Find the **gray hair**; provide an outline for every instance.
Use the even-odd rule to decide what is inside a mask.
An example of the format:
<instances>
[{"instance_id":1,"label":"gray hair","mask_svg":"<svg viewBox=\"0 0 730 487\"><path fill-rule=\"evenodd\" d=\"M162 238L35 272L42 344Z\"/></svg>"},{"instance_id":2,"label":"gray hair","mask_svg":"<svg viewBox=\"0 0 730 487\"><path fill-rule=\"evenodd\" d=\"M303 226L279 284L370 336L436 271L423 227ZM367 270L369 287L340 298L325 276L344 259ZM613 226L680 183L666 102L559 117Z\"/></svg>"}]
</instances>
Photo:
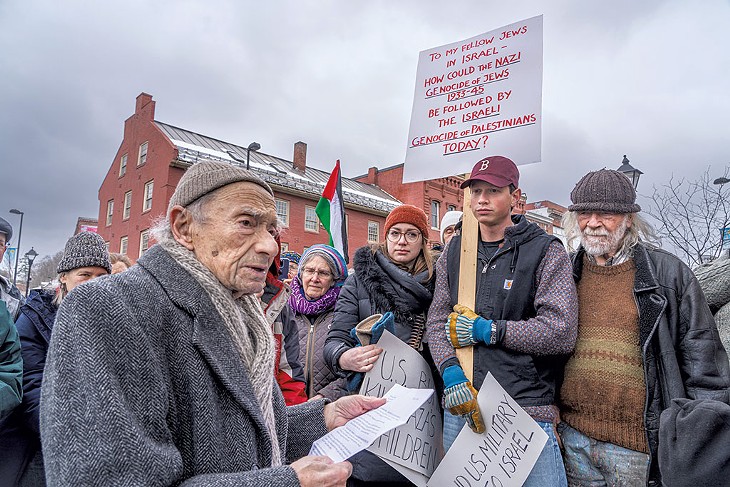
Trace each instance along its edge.
<instances>
[{"instance_id":1,"label":"gray hair","mask_svg":"<svg viewBox=\"0 0 730 487\"><path fill-rule=\"evenodd\" d=\"M632 223L627 229L617 253L622 253L634 247L640 242L652 248L658 248L660 245L660 240L651 224L642 216L638 213L629 213L624 214L625 218L630 218ZM562 226L565 233L566 241L568 249L577 250L580 245L581 236L581 232L577 217L578 211L568 211L563 215L562 222Z\"/></svg>"}]
</instances>

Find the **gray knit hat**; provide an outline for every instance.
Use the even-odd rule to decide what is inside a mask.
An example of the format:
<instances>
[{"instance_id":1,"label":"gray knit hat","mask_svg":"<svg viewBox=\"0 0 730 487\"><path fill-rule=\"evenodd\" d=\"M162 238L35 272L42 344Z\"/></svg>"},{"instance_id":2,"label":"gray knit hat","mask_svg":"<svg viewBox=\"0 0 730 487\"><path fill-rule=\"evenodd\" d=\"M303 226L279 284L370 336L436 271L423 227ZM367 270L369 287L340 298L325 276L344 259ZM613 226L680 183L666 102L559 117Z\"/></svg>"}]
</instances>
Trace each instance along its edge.
<instances>
[{"instance_id":1,"label":"gray knit hat","mask_svg":"<svg viewBox=\"0 0 730 487\"><path fill-rule=\"evenodd\" d=\"M187 170L180 180L170 200L167 212L168 216L173 206L177 205L186 207L201 197L229 184L240 182L249 182L260 185L273 196L273 192L268 184L252 172L234 164L205 160L194 164Z\"/></svg>"},{"instance_id":2,"label":"gray knit hat","mask_svg":"<svg viewBox=\"0 0 730 487\"><path fill-rule=\"evenodd\" d=\"M1 217L0 218L0 233L4 233L6 236L6 242L8 242L12 239L13 231L12 227L9 222Z\"/></svg>"},{"instance_id":3,"label":"gray knit hat","mask_svg":"<svg viewBox=\"0 0 730 487\"><path fill-rule=\"evenodd\" d=\"M572 203L567 210L576 212L585 211L592 211L621 214L641 212L641 208L636 202L636 193L629 179L623 174L618 171L609 169L602 169L587 174L581 178L570 194Z\"/></svg>"},{"instance_id":4,"label":"gray knit hat","mask_svg":"<svg viewBox=\"0 0 730 487\"><path fill-rule=\"evenodd\" d=\"M57 272L60 273L84 267L103 267L110 274L112 269L108 250L103 238L97 234L92 232L81 232L69 239L66 244L62 258L57 267Z\"/></svg>"}]
</instances>

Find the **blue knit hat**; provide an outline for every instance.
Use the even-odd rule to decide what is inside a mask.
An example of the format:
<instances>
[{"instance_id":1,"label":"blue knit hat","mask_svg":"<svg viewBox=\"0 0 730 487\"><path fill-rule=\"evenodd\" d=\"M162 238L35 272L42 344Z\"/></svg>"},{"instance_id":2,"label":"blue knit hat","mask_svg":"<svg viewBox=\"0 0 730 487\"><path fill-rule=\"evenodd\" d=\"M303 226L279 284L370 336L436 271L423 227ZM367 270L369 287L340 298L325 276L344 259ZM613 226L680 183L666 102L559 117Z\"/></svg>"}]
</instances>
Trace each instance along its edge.
<instances>
[{"instance_id":1,"label":"blue knit hat","mask_svg":"<svg viewBox=\"0 0 730 487\"><path fill-rule=\"evenodd\" d=\"M344 282L348 275L347 267L344 259L340 253L334 248L328 245L322 244L315 244L307 249L301 257L298 272L298 277L301 283L302 277L302 271L306 262L313 256L320 256L326 261L333 272L333 276L335 280L335 286L341 286Z\"/></svg>"},{"instance_id":2,"label":"blue knit hat","mask_svg":"<svg viewBox=\"0 0 730 487\"><path fill-rule=\"evenodd\" d=\"M298 253L293 251L288 251L286 252L281 253L281 258L289 260L289 261L298 265L302 256Z\"/></svg>"}]
</instances>

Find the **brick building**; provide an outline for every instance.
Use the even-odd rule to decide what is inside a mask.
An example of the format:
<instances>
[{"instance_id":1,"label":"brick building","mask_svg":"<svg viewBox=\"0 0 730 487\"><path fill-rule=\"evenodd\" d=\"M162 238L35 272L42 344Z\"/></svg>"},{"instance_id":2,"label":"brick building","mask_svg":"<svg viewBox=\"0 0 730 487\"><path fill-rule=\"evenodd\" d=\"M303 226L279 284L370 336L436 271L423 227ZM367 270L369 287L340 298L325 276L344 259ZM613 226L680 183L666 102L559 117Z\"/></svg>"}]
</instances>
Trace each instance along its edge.
<instances>
[{"instance_id":1,"label":"brick building","mask_svg":"<svg viewBox=\"0 0 730 487\"><path fill-rule=\"evenodd\" d=\"M169 200L185 170L203 158L238 164L235 160L246 159L247 148L154 120L155 104L151 95L142 92L136 99L135 113L125 121L123 139L99 191L100 202L98 232L109 244L110 252L126 253L134 261L151 246L149 230L156 220L165 214ZM306 143L296 142L292 162L257 151L250 154L250 168L271 185L276 197L277 212L285 227L281 240L283 249L299 252L316 243L327 243L329 236L319 223L314 211L330 173L306 166ZM383 239L383 225L388 212L401 202L378 187L342 177L350 257L358 247ZM327 164L334 167L335 160Z\"/></svg>"}]
</instances>

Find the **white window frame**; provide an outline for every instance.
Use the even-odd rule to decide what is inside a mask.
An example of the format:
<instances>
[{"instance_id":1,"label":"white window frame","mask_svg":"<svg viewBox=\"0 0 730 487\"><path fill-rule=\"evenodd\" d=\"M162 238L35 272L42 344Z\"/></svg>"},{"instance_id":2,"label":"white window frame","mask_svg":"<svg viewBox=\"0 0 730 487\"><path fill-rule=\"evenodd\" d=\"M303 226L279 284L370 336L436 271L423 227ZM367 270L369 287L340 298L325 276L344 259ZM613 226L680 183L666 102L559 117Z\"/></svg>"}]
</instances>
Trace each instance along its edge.
<instances>
[{"instance_id":1,"label":"white window frame","mask_svg":"<svg viewBox=\"0 0 730 487\"><path fill-rule=\"evenodd\" d=\"M126 153L121 156L120 160L119 177L123 177L126 173L127 167L128 158L128 154Z\"/></svg>"},{"instance_id":2,"label":"white window frame","mask_svg":"<svg viewBox=\"0 0 730 487\"><path fill-rule=\"evenodd\" d=\"M289 248L289 243L286 242L282 242L281 245L281 253L288 252Z\"/></svg>"},{"instance_id":3,"label":"white window frame","mask_svg":"<svg viewBox=\"0 0 730 487\"><path fill-rule=\"evenodd\" d=\"M368 221L367 234L368 242L372 243L376 243L380 242L380 234L379 229L380 227L378 222L374 221ZM374 235L374 239L370 237Z\"/></svg>"},{"instance_id":4,"label":"white window frame","mask_svg":"<svg viewBox=\"0 0 730 487\"><path fill-rule=\"evenodd\" d=\"M140 232L140 247L139 254L140 258L148 249L149 251L149 229L146 229Z\"/></svg>"},{"instance_id":5,"label":"white window frame","mask_svg":"<svg viewBox=\"0 0 730 487\"><path fill-rule=\"evenodd\" d=\"M148 211L152 208L152 201L154 186L154 180L151 180L145 183L143 195L143 201L142 210L143 212Z\"/></svg>"},{"instance_id":6,"label":"white window frame","mask_svg":"<svg viewBox=\"0 0 730 487\"><path fill-rule=\"evenodd\" d=\"M440 202L437 200L431 200L431 227L435 229L439 229L440 221ZM428 236L423 236L426 237Z\"/></svg>"},{"instance_id":7,"label":"white window frame","mask_svg":"<svg viewBox=\"0 0 730 487\"><path fill-rule=\"evenodd\" d=\"M120 251L119 253L126 255L128 251L128 236L122 236L120 239Z\"/></svg>"},{"instance_id":8,"label":"white window frame","mask_svg":"<svg viewBox=\"0 0 730 487\"><path fill-rule=\"evenodd\" d=\"M316 209L317 208L305 205L304 231L314 233L319 233L319 228L320 224L318 216L316 214ZM308 217L312 215L314 216L314 220Z\"/></svg>"},{"instance_id":9,"label":"white window frame","mask_svg":"<svg viewBox=\"0 0 730 487\"><path fill-rule=\"evenodd\" d=\"M283 226L288 228L289 226L290 202L287 200L276 198L275 200L277 215ZM283 219L282 217L282 213L280 213L280 205L285 210L283 213Z\"/></svg>"},{"instance_id":10,"label":"white window frame","mask_svg":"<svg viewBox=\"0 0 730 487\"><path fill-rule=\"evenodd\" d=\"M132 192L131 190L127 192L126 192L124 197L123 214L123 220L128 220L130 216L131 212L132 196Z\"/></svg>"},{"instance_id":11,"label":"white window frame","mask_svg":"<svg viewBox=\"0 0 730 487\"><path fill-rule=\"evenodd\" d=\"M106 225L106 226L110 226L112 223L113 217L114 203L114 199L110 199L112 200L108 200L107 204Z\"/></svg>"},{"instance_id":12,"label":"white window frame","mask_svg":"<svg viewBox=\"0 0 730 487\"><path fill-rule=\"evenodd\" d=\"M143 142L145 143L140 144L138 153L138 157L137 166L140 166L146 163L147 156L148 152L148 141Z\"/></svg>"}]
</instances>

